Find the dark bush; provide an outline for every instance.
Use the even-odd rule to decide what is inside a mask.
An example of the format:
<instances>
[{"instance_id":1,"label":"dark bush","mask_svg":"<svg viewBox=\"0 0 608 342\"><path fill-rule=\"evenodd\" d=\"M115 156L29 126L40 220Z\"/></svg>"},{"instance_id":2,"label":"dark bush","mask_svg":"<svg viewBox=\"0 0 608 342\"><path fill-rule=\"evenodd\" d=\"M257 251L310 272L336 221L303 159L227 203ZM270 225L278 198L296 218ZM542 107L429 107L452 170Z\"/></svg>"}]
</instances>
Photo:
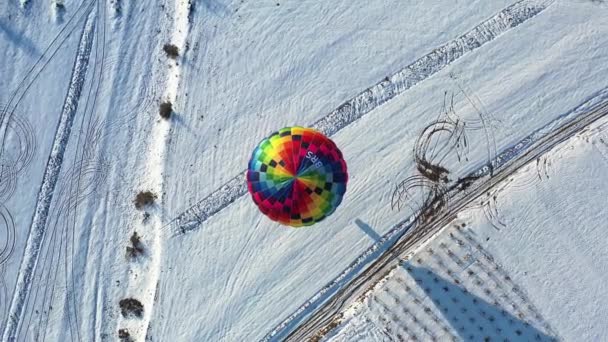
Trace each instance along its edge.
<instances>
[{"instance_id":1,"label":"dark bush","mask_svg":"<svg viewBox=\"0 0 608 342\"><path fill-rule=\"evenodd\" d=\"M140 237L137 233L138 232L134 232L131 237L130 239L131 245L126 247L126 255L128 259L135 259L139 256L144 254L145 251Z\"/></svg>"},{"instance_id":2,"label":"dark bush","mask_svg":"<svg viewBox=\"0 0 608 342\"><path fill-rule=\"evenodd\" d=\"M176 59L175 58L179 57L179 51L178 47L172 44L166 43L163 47L164 52L166 53L168 57L172 58Z\"/></svg>"},{"instance_id":3,"label":"dark bush","mask_svg":"<svg viewBox=\"0 0 608 342\"><path fill-rule=\"evenodd\" d=\"M134 317L139 318L143 317L144 308L142 303L135 299L131 298L128 298L120 300L119 304L121 311L122 316L126 318L130 318Z\"/></svg>"},{"instance_id":4,"label":"dark bush","mask_svg":"<svg viewBox=\"0 0 608 342\"><path fill-rule=\"evenodd\" d=\"M168 101L166 102L161 103L159 111L159 115L164 119L168 119L170 118L173 111L171 102Z\"/></svg>"},{"instance_id":5,"label":"dark bush","mask_svg":"<svg viewBox=\"0 0 608 342\"><path fill-rule=\"evenodd\" d=\"M133 342L133 340L130 335L130 334L127 329L119 329L118 332L119 341L122 342Z\"/></svg>"},{"instance_id":6,"label":"dark bush","mask_svg":"<svg viewBox=\"0 0 608 342\"><path fill-rule=\"evenodd\" d=\"M134 202L136 208L141 210L142 209L147 206L154 204L155 201L157 197L155 194L150 191L142 191L137 194L135 199Z\"/></svg>"}]
</instances>

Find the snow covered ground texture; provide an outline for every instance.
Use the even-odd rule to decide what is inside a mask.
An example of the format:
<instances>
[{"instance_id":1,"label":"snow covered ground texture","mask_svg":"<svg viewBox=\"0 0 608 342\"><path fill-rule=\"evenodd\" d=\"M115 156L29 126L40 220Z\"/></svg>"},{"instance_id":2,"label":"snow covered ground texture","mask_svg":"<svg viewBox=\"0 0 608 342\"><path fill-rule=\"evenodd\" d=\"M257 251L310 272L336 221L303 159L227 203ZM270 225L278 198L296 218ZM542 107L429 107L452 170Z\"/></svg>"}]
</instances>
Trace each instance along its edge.
<instances>
[{"instance_id":1,"label":"snow covered ground texture","mask_svg":"<svg viewBox=\"0 0 608 342\"><path fill-rule=\"evenodd\" d=\"M355 220L359 219L375 229L377 235L381 235L408 213L392 213L388 205L395 179L411 171L413 164L407 164L415 136L440 111L444 90L458 92L459 86L450 76L451 71L483 101L487 110L501 121L501 129L494 135L499 146L509 144L581 102L594 91L607 86L600 75L605 70L581 73L580 68L592 68L587 58L599 60L592 66L601 68L605 57L597 52L603 34L588 35L589 28L604 25L598 17L598 22L590 22L584 11L594 11L590 5L556 4L530 22L453 63L450 70L445 70L336 134L335 138L346 156L352 176L348 194L341 208L347 214L337 214L318 226L320 230L282 231L265 227L274 225L262 218L247 224L246 234L241 234L244 220L255 216L256 210L245 196L232 206L207 220L199 230L183 238L172 239L168 243L181 252L167 258L167 266L194 255L200 260L210 261L199 276L186 269L172 268L169 282L161 281L159 303L170 308L170 312L155 311L164 318L184 314L172 325L170 319L160 319L161 335L182 332L190 325L205 326L197 332L196 338L235 340L247 337L255 338L269 326L288 314L332 279L375 240L356 226ZM471 144L470 159L484 160L484 152L482 144ZM188 292L176 296L172 294L163 300L163 289L169 290L187 283ZM460 115L472 117L475 113L460 93ZM555 30L555 21L572 24L567 29ZM543 39L532 45L530 39L543 31ZM200 303L193 299L199 288L205 297ZM201 305L214 315L198 315ZM578 31L586 34L569 36L566 32ZM589 51L589 57L581 58L582 51ZM580 85L582 78L587 88L583 90ZM244 162L247 157L246 151L241 154ZM509 48L504 47L510 37ZM580 16L572 15L577 9Z\"/></svg>"},{"instance_id":2,"label":"snow covered ground texture","mask_svg":"<svg viewBox=\"0 0 608 342\"><path fill-rule=\"evenodd\" d=\"M444 101L454 99L453 114L470 125L469 144L461 160L449 159L453 179L475 169L507 147L607 87L608 6L594 1L430 1L415 3L396 1L237 1L23 0L0 3L0 133L2 138L0 193L0 337L8 341L63 341L116 340L119 329L125 329L134 340L219 341L259 340L274 330L396 224L414 212L390 210L390 198L396 184L413 171L412 150L418 134L442 112ZM240 176L257 141L279 127L312 124L331 135L345 155L351 177L346 197L334 215L311 229L288 230L266 219L242 191ZM524 248L509 222L484 245L527 295L543 318L529 323L545 336L580 337L594 307L572 286L556 292L580 320L560 316L540 284L559 286L558 271L531 263L541 246L516 255L510 252ZM144 304L141 317L123 316L118 301L132 297ZM143 211L133 207L134 196L145 189L157 194L156 204ZM140 234L145 253L134 260L124 255L133 232ZM556 230L569 220L546 211L532 217L543 223L553 218ZM174 116L168 121L158 117L158 105L165 101L173 102ZM167 58L161 47L172 42L181 50L178 59ZM593 288L602 276L589 271L580 284ZM566 269L568 261L588 259L578 248L560 267ZM525 200L537 205L558 199L539 195ZM607 334L600 326L586 330L592 340ZM589 240L591 250L602 253L598 240ZM601 219L588 213L589 227ZM444 322L450 336L460 334ZM513 217L527 218L514 207ZM572 239L556 234L562 242ZM564 298L578 297L576 304Z\"/></svg>"},{"instance_id":3,"label":"snow covered ground texture","mask_svg":"<svg viewBox=\"0 0 608 342\"><path fill-rule=\"evenodd\" d=\"M602 340L608 332L605 320L607 300L602 294L606 278L608 254L602 246L606 241L604 231L607 212L597 207L605 204L608 159L606 134L607 120L567 141L515 174L479 201L476 206L462 213L438 236L406 260L369 293L365 299L355 304L345 312L342 325L330 333L327 340L335 341L352 340L485 340L582 340L589 341Z\"/></svg>"}]
</instances>

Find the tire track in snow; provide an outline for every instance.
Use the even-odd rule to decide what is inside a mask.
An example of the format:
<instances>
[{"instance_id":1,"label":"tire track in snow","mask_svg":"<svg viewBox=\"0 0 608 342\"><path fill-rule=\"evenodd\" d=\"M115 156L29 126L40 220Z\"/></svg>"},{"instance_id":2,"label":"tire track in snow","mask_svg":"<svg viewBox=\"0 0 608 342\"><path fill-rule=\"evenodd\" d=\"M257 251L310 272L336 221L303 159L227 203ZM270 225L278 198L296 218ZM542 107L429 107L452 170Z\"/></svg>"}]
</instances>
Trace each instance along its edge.
<instances>
[{"instance_id":1,"label":"tire track in snow","mask_svg":"<svg viewBox=\"0 0 608 342\"><path fill-rule=\"evenodd\" d=\"M437 48L396 73L387 77L341 105L336 109L310 126L330 136L331 136L385 103L441 70L467 53L475 50L505 33L534 17L552 4L555 0L521 0L509 6L461 36ZM197 228L211 216L217 213L247 193L246 178L245 170L206 197L179 215L165 226L177 234L182 234Z\"/></svg>"},{"instance_id":2,"label":"tire track in snow","mask_svg":"<svg viewBox=\"0 0 608 342\"><path fill-rule=\"evenodd\" d=\"M56 36L52 40L36 61L25 75L10 97L8 103L3 106L3 110L0 111L0 130L2 130L0 156L4 153L4 148L8 126L12 119L17 108L28 92L33 84L47 67L59 51L65 42L72 34L76 29L81 20L89 15L93 0L81 3L74 13Z\"/></svg>"},{"instance_id":3,"label":"tire track in snow","mask_svg":"<svg viewBox=\"0 0 608 342\"><path fill-rule=\"evenodd\" d=\"M450 198L448 207L435 211L431 205L424 208L418 213L402 221L385 234L382 239L362 254L338 276L328 284L264 337L263 341L274 341L278 340L295 341L305 340L330 323L333 317L356 298L366 293L373 283L382 277L405 253L412 254L436 236L456 217L457 213L466 208L474 201L505 181L513 174L546 153L591 125L608 116L608 87L595 94L582 104L560 116L500 153L492 160L491 165L486 164L464 178L474 179L469 185L455 184L443 195ZM432 212L431 216L424 215L427 210ZM426 221L419 221L420 217L426 217ZM496 172L490 174L491 169Z\"/></svg>"},{"instance_id":4,"label":"tire track in snow","mask_svg":"<svg viewBox=\"0 0 608 342\"><path fill-rule=\"evenodd\" d=\"M98 145L101 132L98 120L91 118L94 114L100 86L103 79L105 40L105 8L99 0L96 12L94 45L90 58L96 62L88 71L91 81L88 85L88 92L81 97L79 107L83 108L73 126L80 128L75 136L76 148L71 165L63 165L50 208L43 240L32 278L32 287L25 300L25 307L17 337L19 340L31 338L44 341L55 317L62 316L65 329L71 340L82 341L80 324L88 319L80 320L80 310L84 309L76 305L80 288L76 286L77 279L74 261L75 234L78 232L76 223L78 206L92 195L105 180L107 165L103 159L96 159L93 154ZM89 264L89 249L79 248L84 257L77 261L82 264ZM81 237L88 241L90 232L84 224ZM64 287L64 291L57 291L58 287Z\"/></svg>"},{"instance_id":5,"label":"tire track in snow","mask_svg":"<svg viewBox=\"0 0 608 342\"><path fill-rule=\"evenodd\" d=\"M95 29L94 19L89 13L81 34L78 52L72 70L72 75L52 146L43 177L42 183L38 195L31 226L12 299L7 322L3 335L3 340L14 340L23 316L25 300L30 289L32 279L45 233L49 211L54 192L61 170L64 155L69 139L73 122L78 109L78 105L85 82Z\"/></svg>"},{"instance_id":6,"label":"tire track in snow","mask_svg":"<svg viewBox=\"0 0 608 342\"><path fill-rule=\"evenodd\" d=\"M4 237L3 241L0 244L0 330L3 329L6 322L6 316L8 308L9 295L5 279L6 266L5 261L8 260L14 251L15 243L16 231L13 217L9 210L0 202L0 236Z\"/></svg>"},{"instance_id":7,"label":"tire track in snow","mask_svg":"<svg viewBox=\"0 0 608 342\"><path fill-rule=\"evenodd\" d=\"M96 121L93 118L95 114L100 93L100 88L104 78L106 35L106 5L104 1L96 1L95 46L93 51L95 62L92 72L92 81L88 93L84 99L84 109L80 118L80 131L77 137L75 158L72 167L75 172L76 177L70 177L67 207L66 220L73 223L66 222L64 229L68 238L64 248L65 282L66 287L65 306L70 335L73 339L75 333L77 340L81 340L79 310L76 301L78 294L76 287L74 262L75 258L74 246L76 242L77 222L77 213L79 204L95 192L99 184L103 183L106 177L107 168L103 166L104 161L93 157L93 150L97 149L98 139L101 132L95 125ZM89 241L91 232L86 228L81 237ZM87 248L84 259L84 264L88 262L90 252ZM83 133L86 121L86 131Z\"/></svg>"},{"instance_id":8,"label":"tire track in snow","mask_svg":"<svg viewBox=\"0 0 608 342\"><path fill-rule=\"evenodd\" d=\"M33 128L27 119L19 116L17 112L18 106L28 93L30 88L53 59L65 42L79 26L80 21L85 18L92 3L84 1L78 7L60 31L52 40L36 61L27 72L9 98L8 102L0 107L0 202L5 203L16 193L18 178L22 172L28 168L37 150L37 143ZM7 138L10 134L14 134L18 143L14 146L7 146ZM8 305L3 305L4 310L8 310ZM1 258L0 265L7 260ZM0 326L1 331L5 326Z\"/></svg>"}]
</instances>

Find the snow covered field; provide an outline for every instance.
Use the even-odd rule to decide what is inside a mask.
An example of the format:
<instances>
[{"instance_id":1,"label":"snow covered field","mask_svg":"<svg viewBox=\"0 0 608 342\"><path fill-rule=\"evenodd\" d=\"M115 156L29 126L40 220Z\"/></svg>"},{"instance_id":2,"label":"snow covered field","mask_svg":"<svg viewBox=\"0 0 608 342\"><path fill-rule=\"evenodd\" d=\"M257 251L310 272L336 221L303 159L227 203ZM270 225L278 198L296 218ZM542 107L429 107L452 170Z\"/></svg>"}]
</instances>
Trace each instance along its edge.
<instances>
[{"instance_id":1,"label":"snow covered field","mask_svg":"<svg viewBox=\"0 0 608 342\"><path fill-rule=\"evenodd\" d=\"M577 0L471 1L375 1L129 0L11 0L0 4L0 133L2 138L0 185L0 328L2 341L30 341L148 340L159 341L245 341L280 338L303 319L323 303L302 307L382 237L417 211L416 205L398 211L390 208L394 188L417 169L412 154L420 134L439 118L448 117L461 123L467 140L457 152L438 150L454 181L481 167L500 152L594 96L603 102L608 84L608 6L602 2ZM465 245L475 252L474 270L500 265L500 270L479 277L509 277L526 295L495 289L498 307L473 277L462 276L470 295L460 294L462 301L477 299L491 311L515 302L522 307L533 304L520 319L518 309L505 307L517 327L486 322L485 329L504 326L504 336L540 335L544 338L599 340L607 336L601 297L589 299L588 293L600 292L607 264L602 235L608 138L600 125L547 155L537 170L535 164L508 180L493 204L465 210L457 216L481 245ZM313 126L330 135L345 155L350 177L344 202L332 216L311 228L288 230L262 216L245 191L243 176L252 148L270 132L287 125ZM381 285L399 290L364 301L332 335L334 340L389 338L405 326L414 330L400 331L401 336L468 338L414 278L428 268L450 289L459 290L439 266L408 261ZM137 210L133 201L141 190L156 194L155 204ZM423 254L449 240L449 228L417 253ZM169 121L159 117L159 104L171 101L173 113ZM142 304L141 311L120 308L131 297ZM174 44L180 52L174 59L162 51L165 44ZM398 298L413 314L399 311L391 296ZM126 253L127 247L142 250L135 258ZM402 282L411 283L414 293L404 293ZM411 303L418 297L431 311ZM461 248L456 254L464 259L468 252ZM479 256L488 252L494 264ZM484 219L489 210L494 226ZM410 323L415 315L422 323Z\"/></svg>"},{"instance_id":2,"label":"snow covered field","mask_svg":"<svg viewBox=\"0 0 608 342\"><path fill-rule=\"evenodd\" d=\"M583 340L587 341L602 340L608 333L605 321L607 300L601 290L605 284L608 255L602 246L606 241L604 231L607 212L597 208L605 203L606 193L606 130L608 124L605 119L601 125L596 125L562 144L515 174L478 202L477 206L461 213L442 233L400 265L364 299L345 312L343 325L336 329L328 340L393 340L397 334L408 340L416 338L423 340L431 339L498 340Z\"/></svg>"}]
</instances>

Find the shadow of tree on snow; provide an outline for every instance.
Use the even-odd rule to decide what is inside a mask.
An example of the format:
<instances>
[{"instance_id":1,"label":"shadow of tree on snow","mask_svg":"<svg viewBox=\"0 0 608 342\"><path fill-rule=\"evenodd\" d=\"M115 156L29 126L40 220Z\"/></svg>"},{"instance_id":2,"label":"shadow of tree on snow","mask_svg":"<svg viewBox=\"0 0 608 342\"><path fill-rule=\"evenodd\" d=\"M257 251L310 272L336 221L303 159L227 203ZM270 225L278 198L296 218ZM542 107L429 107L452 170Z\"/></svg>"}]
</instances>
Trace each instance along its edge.
<instances>
[{"instance_id":1,"label":"shadow of tree on snow","mask_svg":"<svg viewBox=\"0 0 608 342\"><path fill-rule=\"evenodd\" d=\"M548 335L525 320L515 317L506 310L496 306L471 293L464 287L453 283L443 278L427 268L407 264L406 270L414 279L439 310L445 319L464 341L556 341L556 338Z\"/></svg>"}]
</instances>

